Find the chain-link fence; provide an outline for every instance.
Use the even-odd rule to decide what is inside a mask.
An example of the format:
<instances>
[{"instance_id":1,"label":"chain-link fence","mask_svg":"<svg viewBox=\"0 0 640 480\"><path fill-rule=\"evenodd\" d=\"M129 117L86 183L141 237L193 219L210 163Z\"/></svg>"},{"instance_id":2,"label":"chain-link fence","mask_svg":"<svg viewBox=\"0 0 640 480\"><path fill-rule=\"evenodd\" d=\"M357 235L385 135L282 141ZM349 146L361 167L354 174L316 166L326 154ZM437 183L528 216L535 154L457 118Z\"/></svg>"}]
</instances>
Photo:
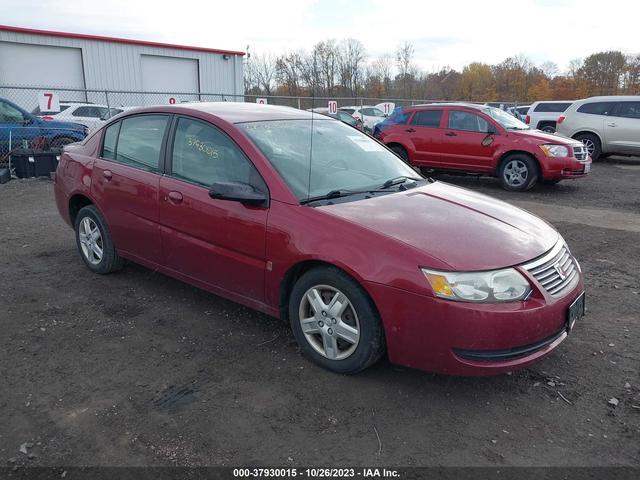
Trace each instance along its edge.
<instances>
[{"instance_id":1,"label":"chain-link fence","mask_svg":"<svg viewBox=\"0 0 640 480\"><path fill-rule=\"evenodd\" d=\"M193 102L238 102L261 103L304 109L327 108L330 101L336 101L337 108L356 107L378 107L385 114L390 114L393 107L444 102L442 100L352 97L252 95L198 92L154 92L56 88L37 86L0 85L0 168L6 168L19 163L25 158L35 161L36 157L45 153L56 156L63 145L81 140L89 133L100 126L111 117L129 109L142 106L179 104ZM491 102L492 106L505 108L518 106L518 101Z\"/></svg>"}]
</instances>

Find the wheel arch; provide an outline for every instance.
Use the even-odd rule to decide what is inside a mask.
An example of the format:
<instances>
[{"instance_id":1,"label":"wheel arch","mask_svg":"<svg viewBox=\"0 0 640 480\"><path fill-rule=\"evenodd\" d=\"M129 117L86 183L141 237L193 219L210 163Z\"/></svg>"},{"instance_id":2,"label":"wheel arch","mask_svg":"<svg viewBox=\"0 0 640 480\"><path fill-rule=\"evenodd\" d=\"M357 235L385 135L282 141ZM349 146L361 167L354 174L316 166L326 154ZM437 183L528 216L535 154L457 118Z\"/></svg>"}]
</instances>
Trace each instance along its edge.
<instances>
[{"instance_id":1,"label":"wheel arch","mask_svg":"<svg viewBox=\"0 0 640 480\"><path fill-rule=\"evenodd\" d=\"M580 130L572 134L571 137L572 139L576 139L577 136L582 135L587 135L585 134L594 135L600 141L601 149L603 149L604 145L604 143L601 134L593 130L587 129L580 129Z\"/></svg>"},{"instance_id":2,"label":"wheel arch","mask_svg":"<svg viewBox=\"0 0 640 480\"><path fill-rule=\"evenodd\" d=\"M509 156L516 154L520 154L525 155L532 159L535 163L535 164L538 169L538 173L542 179L542 174L543 172L540 163L538 159L535 155L528 151L524 150L510 150L505 152L500 156L498 161L496 165L495 176L499 176L502 166Z\"/></svg>"},{"instance_id":3,"label":"wheel arch","mask_svg":"<svg viewBox=\"0 0 640 480\"><path fill-rule=\"evenodd\" d=\"M340 265L327 261L319 259L305 259L291 266L285 273L280 283L279 290L279 304L280 318L286 322L289 322L288 306L291 293L295 284L299 278L307 272L315 268L322 267L335 268L347 275L357 283L369 297L376 311L378 311L376 304L370 293L366 288L362 278L358 276L355 272L348 268L344 268Z\"/></svg>"},{"instance_id":4,"label":"wheel arch","mask_svg":"<svg viewBox=\"0 0 640 480\"><path fill-rule=\"evenodd\" d=\"M75 193L69 198L68 207L69 218L72 226L75 225L75 221L78 213L84 206L92 205L98 208L94 201L86 195L82 193Z\"/></svg>"}]
</instances>

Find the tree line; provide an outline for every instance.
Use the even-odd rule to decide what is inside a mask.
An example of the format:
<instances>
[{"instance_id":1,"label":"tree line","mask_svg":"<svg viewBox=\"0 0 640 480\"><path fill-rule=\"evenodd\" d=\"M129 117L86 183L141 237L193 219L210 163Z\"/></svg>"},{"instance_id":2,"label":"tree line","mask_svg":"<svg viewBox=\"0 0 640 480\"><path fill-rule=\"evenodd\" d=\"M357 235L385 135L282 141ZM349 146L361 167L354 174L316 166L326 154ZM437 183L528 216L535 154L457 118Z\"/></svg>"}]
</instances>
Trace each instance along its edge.
<instances>
[{"instance_id":1,"label":"tree line","mask_svg":"<svg viewBox=\"0 0 640 480\"><path fill-rule=\"evenodd\" d=\"M318 42L310 51L294 50L276 56L268 54L247 56L244 72L245 93L251 95L271 95L337 97L360 97L410 99L488 101L516 101L521 103L537 100L569 100L598 95L640 94L640 54L628 55L616 50L594 53L583 59L572 60L564 72L553 61L537 65L523 55L510 57L497 64L473 62L460 69L446 68L433 72L424 72L415 63L415 48L411 42L402 43L393 53L374 58L369 57L361 41L354 39L346 39L341 41L329 40Z\"/></svg>"}]
</instances>

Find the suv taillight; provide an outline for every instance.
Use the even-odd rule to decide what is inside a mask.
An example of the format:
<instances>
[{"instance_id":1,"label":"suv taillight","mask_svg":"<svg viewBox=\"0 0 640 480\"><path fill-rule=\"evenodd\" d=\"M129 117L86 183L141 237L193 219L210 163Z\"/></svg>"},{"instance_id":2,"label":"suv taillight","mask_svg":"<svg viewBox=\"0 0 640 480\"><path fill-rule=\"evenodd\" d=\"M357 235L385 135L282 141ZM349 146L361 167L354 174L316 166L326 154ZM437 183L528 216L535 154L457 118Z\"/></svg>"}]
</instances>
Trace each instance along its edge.
<instances>
[{"instance_id":1,"label":"suv taillight","mask_svg":"<svg viewBox=\"0 0 640 480\"><path fill-rule=\"evenodd\" d=\"M562 123L563 123L563 122L566 118L566 116L562 115L559 118L558 116L557 123L558 125Z\"/></svg>"},{"instance_id":2,"label":"suv taillight","mask_svg":"<svg viewBox=\"0 0 640 480\"><path fill-rule=\"evenodd\" d=\"M54 120L54 118L50 116L43 116L41 117L43 120L50 121Z\"/></svg>"},{"instance_id":3,"label":"suv taillight","mask_svg":"<svg viewBox=\"0 0 640 480\"><path fill-rule=\"evenodd\" d=\"M526 115L525 119L525 123L528 124L530 124L530 116L528 115Z\"/></svg>"}]
</instances>

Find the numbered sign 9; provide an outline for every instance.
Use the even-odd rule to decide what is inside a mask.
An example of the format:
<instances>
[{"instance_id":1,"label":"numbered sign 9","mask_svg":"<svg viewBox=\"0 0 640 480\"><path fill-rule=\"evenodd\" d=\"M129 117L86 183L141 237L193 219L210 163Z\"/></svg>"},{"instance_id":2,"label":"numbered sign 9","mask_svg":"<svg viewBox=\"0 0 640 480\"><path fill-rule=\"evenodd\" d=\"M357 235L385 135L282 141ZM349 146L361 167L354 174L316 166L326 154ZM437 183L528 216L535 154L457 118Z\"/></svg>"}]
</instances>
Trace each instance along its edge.
<instances>
[{"instance_id":1,"label":"numbered sign 9","mask_svg":"<svg viewBox=\"0 0 640 480\"><path fill-rule=\"evenodd\" d=\"M176 104L176 98L174 97L170 97L168 101L170 105L172 105Z\"/></svg>"},{"instance_id":2,"label":"numbered sign 9","mask_svg":"<svg viewBox=\"0 0 640 480\"><path fill-rule=\"evenodd\" d=\"M268 103L266 98L256 98L256 102L257 104L266 105Z\"/></svg>"},{"instance_id":3,"label":"numbered sign 9","mask_svg":"<svg viewBox=\"0 0 640 480\"><path fill-rule=\"evenodd\" d=\"M333 115L337 114L337 101L333 100L329 101L328 102L328 113Z\"/></svg>"},{"instance_id":4,"label":"numbered sign 9","mask_svg":"<svg viewBox=\"0 0 640 480\"><path fill-rule=\"evenodd\" d=\"M50 91L41 91L38 95L38 102L39 108L41 113L49 112L52 113L56 113L60 112L60 102L58 94L54 92Z\"/></svg>"}]
</instances>

